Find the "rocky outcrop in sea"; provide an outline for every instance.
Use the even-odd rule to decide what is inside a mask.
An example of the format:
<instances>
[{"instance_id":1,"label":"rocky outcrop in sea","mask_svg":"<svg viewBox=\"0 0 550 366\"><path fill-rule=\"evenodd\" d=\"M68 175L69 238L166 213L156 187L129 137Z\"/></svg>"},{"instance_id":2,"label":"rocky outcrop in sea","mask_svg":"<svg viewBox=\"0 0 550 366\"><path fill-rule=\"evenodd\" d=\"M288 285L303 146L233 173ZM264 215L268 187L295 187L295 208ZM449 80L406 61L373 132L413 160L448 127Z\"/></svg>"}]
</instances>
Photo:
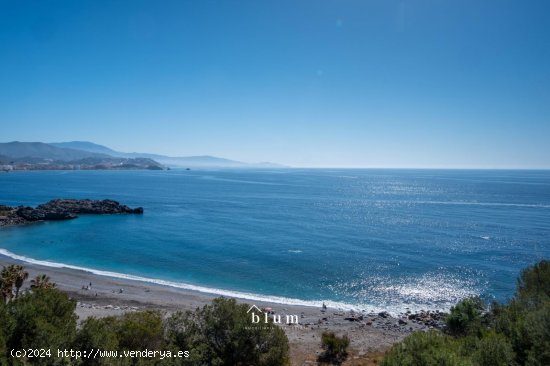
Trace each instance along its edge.
<instances>
[{"instance_id":1,"label":"rocky outcrop in sea","mask_svg":"<svg viewBox=\"0 0 550 366\"><path fill-rule=\"evenodd\" d=\"M103 200L77 199L55 199L40 205L35 208L27 206L21 206L15 207L0 205L0 226L9 226L20 225L32 222L43 221L47 221L68 220L77 218L79 214L143 214L143 207L131 208L116 201L107 199Z\"/></svg>"}]
</instances>

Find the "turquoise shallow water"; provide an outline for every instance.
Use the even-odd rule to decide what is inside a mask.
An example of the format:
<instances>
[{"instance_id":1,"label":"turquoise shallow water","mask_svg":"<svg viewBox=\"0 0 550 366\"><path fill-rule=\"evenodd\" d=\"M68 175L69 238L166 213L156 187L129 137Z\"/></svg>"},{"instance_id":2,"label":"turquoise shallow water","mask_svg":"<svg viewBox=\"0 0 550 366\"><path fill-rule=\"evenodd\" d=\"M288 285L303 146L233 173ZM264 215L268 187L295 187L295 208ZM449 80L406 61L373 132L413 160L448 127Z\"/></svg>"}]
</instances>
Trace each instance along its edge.
<instances>
[{"instance_id":1,"label":"turquoise shallow water","mask_svg":"<svg viewBox=\"0 0 550 366\"><path fill-rule=\"evenodd\" d=\"M174 170L170 171L119 171L23 172L0 174L0 203L34 205L59 197L82 198L112 198L130 206L144 206L144 216L84 216L68 222L52 222L0 230L0 246L2 253L125 275L141 276L151 280L223 294L232 294L275 301L316 305L323 301L339 306L367 309L445 309L462 297L479 294L489 299L505 300L511 296L520 269L542 258L550 258L550 171L351 170L193 171Z\"/></svg>"}]
</instances>

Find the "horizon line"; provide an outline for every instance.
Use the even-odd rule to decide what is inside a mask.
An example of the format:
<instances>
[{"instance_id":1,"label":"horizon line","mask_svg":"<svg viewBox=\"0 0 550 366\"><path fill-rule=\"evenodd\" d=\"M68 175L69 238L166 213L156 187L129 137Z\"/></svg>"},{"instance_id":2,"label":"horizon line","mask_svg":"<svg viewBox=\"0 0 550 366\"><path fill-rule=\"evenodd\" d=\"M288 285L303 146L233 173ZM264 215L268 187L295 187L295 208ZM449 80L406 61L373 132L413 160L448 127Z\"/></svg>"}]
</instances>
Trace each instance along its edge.
<instances>
[{"instance_id":1,"label":"horizon line","mask_svg":"<svg viewBox=\"0 0 550 366\"><path fill-rule=\"evenodd\" d=\"M121 152L129 154L139 154L162 155L171 158L209 157L229 160L250 165L250 167L237 167L211 166L198 166L195 168L228 169L259 169L263 170L276 169L336 169L357 170L362 169L366 170L370 169L373 170L377 169L384 170L483 170L510 171L514 170L525 171L545 171L550 170L550 166L546 167L521 167L517 166L505 167L479 167L463 166L459 167L431 166L347 166L325 165L295 165L270 161L250 162L232 158L219 156L208 154L195 154L189 155L181 154L171 155L166 155L162 153L150 152L142 152L134 151L132 152ZM109 146L87 140L71 140L69 141L61 141L61 143L66 142L89 143L107 148L116 151ZM28 141L14 140L0 143L33 143L54 144L58 142ZM281 166L266 167L262 168L254 165L263 163L272 164ZM176 169L185 167L173 167Z\"/></svg>"}]
</instances>

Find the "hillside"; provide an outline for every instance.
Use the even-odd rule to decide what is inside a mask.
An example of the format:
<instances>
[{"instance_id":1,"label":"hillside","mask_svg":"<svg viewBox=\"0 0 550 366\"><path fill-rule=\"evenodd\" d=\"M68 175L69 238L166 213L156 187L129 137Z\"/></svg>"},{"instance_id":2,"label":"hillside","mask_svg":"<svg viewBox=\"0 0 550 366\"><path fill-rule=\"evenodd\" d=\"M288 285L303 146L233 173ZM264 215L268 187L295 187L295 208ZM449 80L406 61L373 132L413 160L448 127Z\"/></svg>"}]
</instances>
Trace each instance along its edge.
<instances>
[{"instance_id":1,"label":"hillside","mask_svg":"<svg viewBox=\"0 0 550 366\"><path fill-rule=\"evenodd\" d=\"M23 161L26 159L36 158L40 159L58 161L65 161L65 162L92 157L101 158L108 157L108 155L94 153L87 151L68 148L62 148L39 142L25 142L13 141L15 142L0 143L0 155Z\"/></svg>"},{"instance_id":2,"label":"hillside","mask_svg":"<svg viewBox=\"0 0 550 366\"><path fill-rule=\"evenodd\" d=\"M71 142L66 142L50 143L51 146L57 147L75 149L92 153L97 153L106 154L112 156L130 158L145 158L152 159L167 166L176 167L200 167L223 168L282 168L286 166L268 162L254 163L247 163L208 155L180 157L174 157L156 154L131 152L131 153L119 152L105 146L86 141L73 141Z\"/></svg>"},{"instance_id":3,"label":"hillside","mask_svg":"<svg viewBox=\"0 0 550 366\"><path fill-rule=\"evenodd\" d=\"M143 168L150 169L160 169L164 166L187 168L283 168L286 166L268 162L249 163L206 155L197 156L175 157L157 154L133 152L129 153L117 151L105 146L86 141L56 142L52 143L12 141L14 142L0 143L0 165L13 164L30 169L71 169L78 165L80 169L117 169L130 168L139 169Z\"/></svg>"},{"instance_id":4,"label":"hillside","mask_svg":"<svg viewBox=\"0 0 550 366\"><path fill-rule=\"evenodd\" d=\"M107 154L57 146L39 142L16 142L0 143L0 164L3 171L16 170L57 170L80 169L86 170L123 169L151 169L158 170L164 168L161 164L149 158L132 158L111 156Z\"/></svg>"}]
</instances>

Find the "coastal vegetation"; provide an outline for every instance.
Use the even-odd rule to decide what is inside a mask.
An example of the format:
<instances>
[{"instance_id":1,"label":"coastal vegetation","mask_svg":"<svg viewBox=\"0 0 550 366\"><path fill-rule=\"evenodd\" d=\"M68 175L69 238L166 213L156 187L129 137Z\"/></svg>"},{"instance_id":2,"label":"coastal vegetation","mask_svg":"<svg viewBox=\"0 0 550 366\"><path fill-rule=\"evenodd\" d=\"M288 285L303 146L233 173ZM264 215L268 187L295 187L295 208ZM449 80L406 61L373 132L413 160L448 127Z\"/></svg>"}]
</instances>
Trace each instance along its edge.
<instances>
[{"instance_id":1,"label":"coastal vegetation","mask_svg":"<svg viewBox=\"0 0 550 366\"><path fill-rule=\"evenodd\" d=\"M318 360L321 364L326 364L324 363L339 365L347 358L347 349L350 343L350 341L347 335L341 337L337 336L334 332L329 332L327 331L322 333L321 342L322 347L324 351L323 353L319 355Z\"/></svg>"},{"instance_id":2,"label":"coastal vegetation","mask_svg":"<svg viewBox=\"0 0 550 366\"><path fill-rule=\"evenodd\" d=\"M192 311L180 311L168 316L153 310L126 313L119 317L88 318L79 325L75 313L76 301L58 289L45 274L34 278L28 291L20 292L23 282L29 277L22 266L10 265L1 270L0 284L4 301L0 302L0 365L21 365L25 364L48 365L58 364L87 365L254 365L276 366L289 364L289 351L288 340L282 329L272 323L257 327L252 326L247 315L247 304L239 304L233 299L217 298L212 303ZM125 351L162 350L174 354L188 355L188 357L167 357L163 359L156 357L119 357L75 358L68 355L58 356L57 350L71 350L85 351L96 350L121 352ZM50 357L10 357L10 350L48 349L52 352Z\"/></svg>"},{"instance_id":3,"label":"coastal vegetation","mask_svg":"<svg viewBox=\"0 0 550 366\"><path fill-rule=\"evenodd\" d=\"M17 298L24 281L28 278L28 274L21 265L10 265L3 268L0 274L0 292L2 295L4 302L9 302L13 298Z\"/></svg>"},{"instance_id":4,"label":"coastal vegetation","mask_svg":"<svg viewBox=\"0 0 550 366\"><path fill-rule=\"evenodd\" d=\"M475 365L484 366L517 365L539 366L550 365L550 261L544 260L523 270L519 277L515 295L508 303L502 304L495 302L489 305L485 304L478 297L466 299L454 306L446 317L446 327L443 333L434 331L413 333L402 342L395 345L385 356L381 364L385 366Z\"/></svg>"},{"instance_id":5,"label":"coastal vegetation","mask_svg":"<svg viewBox=\"0 0 550 366\"><path fill-rule=\"evenodd\" d=\"M281 328L271 323L257 327L250 323L246 304L239 304L233 299L219 298L193 311L178 311L169 315L155 310L128 312L122 315L100 318L90 317L79 323L75 314L76 302L63 292L45 275L39 275L29 281L30 287L23 286L30 276L21 265L9 265L0 270L0 287L3 301L0 301L0 365L36 364L109 365L289 365L289 346L287 337ZM445 315L445 327L443 331L415 332L391 348L380 363L384 366L408 366L452 365L477 366L522 365L536 366L550 364L550 261L544 260L520 272L516 292L510 302L486 304L478 297L465 299L452 308L449 314ZM124 357L115 361L112 357L76 358L67 355L42 358L12 358L9 351L23 349L132 351L139 350L161 350L175 354L186 351L186 357ZM323 350L318 359L319 363L342 364L346 360L350 338L327 331L322 334L321 343Z\"/></svg>"}]
</instances>

